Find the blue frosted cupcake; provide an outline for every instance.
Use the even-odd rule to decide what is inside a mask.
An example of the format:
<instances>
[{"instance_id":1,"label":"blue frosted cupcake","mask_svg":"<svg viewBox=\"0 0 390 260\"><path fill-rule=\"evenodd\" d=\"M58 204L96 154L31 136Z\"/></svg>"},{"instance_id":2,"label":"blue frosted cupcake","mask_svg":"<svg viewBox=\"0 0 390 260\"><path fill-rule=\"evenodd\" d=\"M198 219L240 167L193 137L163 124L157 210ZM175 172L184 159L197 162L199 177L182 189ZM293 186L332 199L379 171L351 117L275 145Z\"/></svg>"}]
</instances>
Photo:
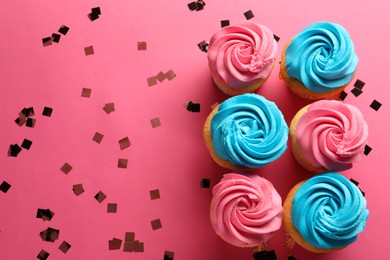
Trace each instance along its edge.
<instances>
[{"instance_id":1,"label":"blue frosted cupcake","mask_svg":"<svg viewBox=\"0 0 390 260\"><path fill-rule=\"evenodd\" d=\"M307 250L318 253L329 252L339 250L353 243L357 240L357 235L365 229L366 223L369 213L366 207L366 200L361 191L356 185L339 173L331 172L319 174L292 187L283 205L283 225L288 237L288 244L291 248L295 242Z\"/></svg>"},{"instance_id":2,"label":"blue frosted cupcake","mask_svg":"<svg viewBox=\"0 0 390 260\"><path fill-rule=\"evenodd\" d=\"M280 75L292 91L299 96L308 99L337 98L341 92L351 81L356 71L358 62L358 58L355 53L354 45L347 30L339 24L327 22L316 22L305 28L289 42L287 44L282 53L282 58L280 68Z\"/></svg>"},{"instance_id":3,"label":"blue frosted cupcake","mask_svg":"<svg viewBox=\"0 0 390 260\"><path fill-rule=\"evenodd\" d=\"M286 150L289 129L284 119L283 115L274 102L272 102L257 94L250 93L232 97L215 107L206 120L203 132L204 141L212 157L216 163L223 167L235 170L248 170L262 167L279 158Z\"/></svg>"}]
</instances>

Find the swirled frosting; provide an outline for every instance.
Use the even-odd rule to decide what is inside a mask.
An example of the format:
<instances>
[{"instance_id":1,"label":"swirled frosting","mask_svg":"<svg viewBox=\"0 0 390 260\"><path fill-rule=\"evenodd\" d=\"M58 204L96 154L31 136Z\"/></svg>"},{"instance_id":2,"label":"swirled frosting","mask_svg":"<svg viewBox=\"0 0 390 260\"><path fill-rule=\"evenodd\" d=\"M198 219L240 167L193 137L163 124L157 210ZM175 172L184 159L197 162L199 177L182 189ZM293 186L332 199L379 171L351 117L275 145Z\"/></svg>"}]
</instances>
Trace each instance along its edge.
<instances>
[{"instance_id":1,"label":"swirled frosting","mask_svg":"<svg viewBox=\"0 0 390 260\"><path fill-rule=\"evenodd\" d=\"M368 126L359 109L352 105L332 100L322 100L312 103L309 107L307 112L299 119L296 129L296 141L306 159L314 166L318 168L323 167L330 171L339 171L351 168L353 163L360 161L364 152L364 148L367 142L368 132Z\"/></svg>"},{"instance_id":2,"label":"swirled frosting","mask_svg":"<svg viewBox=\"0 0 390 260\"><path fill-rule=\"evenodd\" d=\"M223 102L219 107L218 112L213 116L210 126L214 149L219 157L230 162L234 165L240 167L259 168L279 158L285 151L287 147L288 131L288 127L284 119L283 115L274 102L269 101L260 95L249 93L232 97Z\"/></svg>"},{"instance_id":3,"label":"swirled frosting","mask_svg":"<svg viewBox=\"0 0 390 260\"><path fill-rule=\"evenodd\" d=\"M326 22L317 22L307 27L292 39L285 52L285 65L287 68L287 74L291 77L299 80L310 90L317 93L326 93L349 83L353 76L357 67L358 62L358 58L355 53L354 49L354 45L346 29L338 24Z\"/></svg>"},{"instance_id":4,"label":"swirled frosting","mask_svg":"<svg viewBox=\"0 0 390 260\"><path fill-rule=\"evenodd\" d=\"M255 174L245 175L233 173L229 173L224 175L222 179L213 189L213 198L210 209L210 216L212 225L216 233L226 241L236 246L255 246L267 241L272 235L277 230L281 227L282 215L282 204L281 197L269 181Z\"/></svg>"},{"instance_id":5,"label":"swirled frosting","mask_svg":"<svg viewBox=\"0 0 390 260\"><path fill-rule=\"evenodd\" d=\"M340 174L332 172L317 175L305 182L297 191L292 202L293 203L291 215L293 224L305 240L314 247L321 248L342 248L356 241L357 235L365 229L366 222L369 212L366 208L366 200L357 186Z\"/></svg>"},{"instance_id":6,"label":"swirled frosting","mask_svg":"<svg viewBox=\"0 0 390 260\"><path fill-rule=\"evenodd\" d=\"M233 25L227 26L222 28L211 37L207 53L211 72L214 75L232 88L239 88L247 85L259 79L264 79L272 72L272 64L276 57L277 49L277 44L271 31L268 27L248 21L242 21Z\"/></svg>"}]
</instances>

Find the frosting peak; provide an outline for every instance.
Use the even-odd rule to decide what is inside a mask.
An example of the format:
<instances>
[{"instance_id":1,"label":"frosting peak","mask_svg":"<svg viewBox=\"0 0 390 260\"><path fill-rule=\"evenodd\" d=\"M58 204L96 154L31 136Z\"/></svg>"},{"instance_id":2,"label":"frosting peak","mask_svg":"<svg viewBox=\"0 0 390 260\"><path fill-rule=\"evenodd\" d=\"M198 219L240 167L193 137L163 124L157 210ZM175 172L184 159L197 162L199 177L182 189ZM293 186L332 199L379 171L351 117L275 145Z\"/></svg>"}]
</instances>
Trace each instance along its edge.
<instances>
[{"instance_id":1,"label":"frosting peak","mask_svg":"<svg viewBox=\"0 0 390 260\"><path fill-rule=\"evenodd\" d=\"M299 80L311 91L319 93L327 93L350 82L355 72L358 62L358 58L355 53L354 49L354 45L346 29L339 24L327 22L318 22L308 26L292 39L286 50L285 55L286 59L285 64L287 68L287 74L291 77Z\"/></svg>"},{"instance_id":2,"label":"frosting peak","mask_svg":"<svg viewBox=\"0 0 390 260\"><path fill-rule=\"evenodd\" d=\"M213 116L210 126L214 149L219 157L230 162L234 165L240 167L259 168L277 159L284 153L287 148L288 128L281 111L277 108L276 104L259 95L250 93L232 97L223 102L219 107L218 112Z\"/></svg>"},{"instance_id":3,"label":"frosting peak","mask_svg":"<svg viewBox=\"0 0 390 260\"><path fill-rule=\"evenodd\" d=\"M321 248L342 248L356 241L358 234L364 230L369 213L366 207L366 201L358 187L339 173L329 172L317 175L306 181L299 188L294 196L291 215L293 224L305 240L314 247Z\"/></svg>"},{"instance_id":4,"label":"frosting peak","mask_svg":"<svg viewBox=\"0 0 390 260\"><path fill-rule=\"evenodd\" d=\"M213 199L211 203L210 213L211 223L216 233L226 241L236 246L253 246L261 244L267 241L272 235L277 230L281 227L282 213L282 203L281 198L271 183L267 180L257 175L251 174L245 175L233 173L229 173L224 175L222 179L213 189Z\"/></svg>"},{"instance_id":5,"label":"frosting peak","mask_svg":"<svg viewBox=\"0 0 390 260\"><path fill-rule=\"evenodd\" d=\"M360 161L364 151L364 147L367 143L368 131L368 126L361 113L355 106L332 100L322 100L312 103L309 107L306 113L299 119L296 129L296 140L305 158L314 166L318 168L323 167L331 171L339 171L351 168L353 163Z\"/></svg>"},{"instance_id":6,"label":"frosting peak","mask_svg":"<svg viewBox=\"0 0 390 260\"><path fill-rule=\"evenodd\" d=\"M207 54L209 62L210 69L213 75L216 75L218 79L233 88L239 88L249 84L259 79L264 79L272 72L272 64L276 57L277 48L277 44L271 31L268 27L248 21L242 21L233 25L227 26L222 28L211 37Z\"/></svg>"}]
</instances>

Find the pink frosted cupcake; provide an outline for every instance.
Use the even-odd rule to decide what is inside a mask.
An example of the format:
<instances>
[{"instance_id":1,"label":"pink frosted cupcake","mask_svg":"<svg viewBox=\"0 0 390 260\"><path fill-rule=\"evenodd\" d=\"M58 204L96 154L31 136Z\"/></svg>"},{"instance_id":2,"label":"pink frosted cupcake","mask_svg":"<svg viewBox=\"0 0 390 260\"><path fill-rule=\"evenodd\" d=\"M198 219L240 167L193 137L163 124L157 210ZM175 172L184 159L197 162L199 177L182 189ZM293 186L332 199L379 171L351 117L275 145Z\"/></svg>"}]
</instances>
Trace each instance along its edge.
<instances>
[{"instance_id":1,"label":"pink frosted cupcake","mask_svg":"<svg viewBox=\"0 0 390 260\"><path fill-rule=\"evenodd\" d=\"M269 181L257 175L253 174L244 175L234 173L224 174L222 179L213 189L213 198L211 203L210 212L211 224L217 234L228 243L240 247L250 247L261 246L271 238L274 232L280 229L282 222L282 204L281 197Z\"/></svg>"},{"instance_id":2,"label":"pink frosted cupcake","mask_svg":"<svg viewBox=\"0 0 390 260\"><path fill-rule=\"evenodd\" d=\"M211 37L207 53L211 74L216 85L225 93L231 96L251 92L255 92L266 80L270 75L272 71L278 47L272 32L268 27L249 21L242 21L222 28Z\"/></svg>"},{"instance_id":3,"label":"pink frosted cupcake","mask_svg":"<svg viewBox=\"0 0 390 260\"><path fill-rule=\"evenodd\" d=\"M368 126L359 109L352 105L346 104L339 101L329 100L321 100L306 106L297 112L290 125L290 133L292 145L292 151L295 158L303 167L310 171L315 173L331 171L343 171L351 168L353 164L360 161L364 153L364 148L367 142L368 134Z\"/></svg>"}]
</instances>

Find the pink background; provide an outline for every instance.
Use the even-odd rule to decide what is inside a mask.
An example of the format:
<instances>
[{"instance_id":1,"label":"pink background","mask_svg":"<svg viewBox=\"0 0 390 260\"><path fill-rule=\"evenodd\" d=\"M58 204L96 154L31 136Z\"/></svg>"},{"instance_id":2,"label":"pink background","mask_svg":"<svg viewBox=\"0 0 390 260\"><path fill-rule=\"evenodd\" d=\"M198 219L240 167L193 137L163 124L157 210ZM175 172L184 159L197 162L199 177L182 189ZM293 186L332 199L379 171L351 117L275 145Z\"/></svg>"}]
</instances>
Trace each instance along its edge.
<instances>
[{"instance_id":1,"label":"pink background","mask_svg":"<svg viewBox=\"0 0 390 260\"><path fill-rule=\"evenodd\" d=\"M348 95L344 102L356 105L364 115L370 127L369 145L374 149L362 162L343 174L360 181L359 187L365 191L370 214L365 232L359 235L358 241L340 252L320 255L310 253L297 246L291 251L284 247L285 235L280 229L270 241L269 249L274 249L281 260L291 254L300 259L390 259L388 244L390 205L387 200L390 180L383 167L388 159L389 97L385 80L390 60L388 29L390 22L388 1L317 1L301 0L291 1L221 0L207 1L204 10L192 13L187 6L190 0L162 1L149 0L137 1L75 1L12 0L3 2L0 12L0 67L0 183L5 181L12 185L7 193L0 192L0 259L35 259L42 248L50 253L49 259L162 259L165 251L173 251L176 259L252 259L252 249L236 248L221 240L212 229L208 219L211 189L199 187L202 178L211 179L212 188L227 171L217 166L211 159L202 141L203 123L213 104L227 98L213 86L208 69L206 55L196 45L209 38L220 26L220 21L245 19L243 13L251 9L255 17L251 20L268 25L279 38L278 62L284 44L304 27L315 21L324 20L340 23L347 28L355 44L360 61L356 77L366 82L362 95L356 97L351 94L352 84L346 90ZM289 149L278 161L257 171L272 182L283 198L294 184L310 175L294 161ZM284 114L288 124L297 110L309 102L293 96L278 75L278 63L271 76L258 93L276 102ZM144 253L129 253L122 250L108 251L108 241L115 237L123 240L127 231L135 232L135 237L144 243ZM20 127L14 122L22 108L32 106L35 110L35 128ZM43 47L42 39L57 31L62 24L71 28L58 44ZM31 149L22 151L16 158L7 156L9 145L22 142L25 137L33 142ZM172 69L178 77L149 87L146 78ZM61 230L59 238L55 243L42 241L38 233L49 227ZM38 208L51 209L55 214L50 222L35 217ZM190 113L183 107L190 100L201 105L201 113ZM87 16L93 7L101 7L101 17L91 23ZM64 239L72 246L66 255L57 248ZM132 146L121 151L118 141L127 136ZM101 109L109 102L115 103L115 112L108 115ZM85 192L77 197L72 190L74 184L83 184ZM66 161L74 167L67 176L59 170ZM376 112L368 106L375 98L384 105ZM100 205L93 197L100 190L108 196ZM150 200L149 190L160 189L161 199ZM128 169L117 169L118 158L128 159ZM107 213L107 203L118 203L118 213ZM54 109L51 118L40 115L45 105ZM105 135L100 145L91 140L96 131ZM162 228L154 231L149 223L155 219L161 219ZM92 88L91 98L81 97L82 88ZM137 51L138 41L147 41L147 51ZM152 128L149 120L159 117L162 126ZM83 49L93 45L95 54L86 57Z\"/></svg>"}]
</instances>

